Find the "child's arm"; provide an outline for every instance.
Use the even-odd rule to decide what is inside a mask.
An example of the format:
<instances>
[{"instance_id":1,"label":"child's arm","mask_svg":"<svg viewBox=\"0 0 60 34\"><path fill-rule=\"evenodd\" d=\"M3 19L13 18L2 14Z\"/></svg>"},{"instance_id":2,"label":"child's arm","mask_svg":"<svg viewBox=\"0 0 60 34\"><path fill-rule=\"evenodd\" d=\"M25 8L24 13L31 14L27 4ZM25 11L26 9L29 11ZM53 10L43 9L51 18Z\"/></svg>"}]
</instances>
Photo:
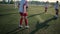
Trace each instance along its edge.
<instances>
[{"instance_id":1,"label":"child's arm","mask_svg":"<svg viewBox=\"0 0 60 34\"><path fill-rule=\"evenodd\" d=\"M24 12L25 14L27 10L26 9L26 5L24 5Z\"/></svg>"},{"instance_id":2,"label":"child's arm","mask_svg":"<svg viewBox=\"0 0 60 34\"><path fill-rule=\"evenodd\" d=\"M18 9L20 5L20 4L19 2L18 5Z\"/></svg>"},{"instance_id":3,"label":"child's arm","mask_svg":"<svg viewBox=\"0 0 60 34\"><path fill-rule=\"evenodd\" d=\"M26 5L26 8L28 8L28 2Z\"/></svg>"}]
</instances>

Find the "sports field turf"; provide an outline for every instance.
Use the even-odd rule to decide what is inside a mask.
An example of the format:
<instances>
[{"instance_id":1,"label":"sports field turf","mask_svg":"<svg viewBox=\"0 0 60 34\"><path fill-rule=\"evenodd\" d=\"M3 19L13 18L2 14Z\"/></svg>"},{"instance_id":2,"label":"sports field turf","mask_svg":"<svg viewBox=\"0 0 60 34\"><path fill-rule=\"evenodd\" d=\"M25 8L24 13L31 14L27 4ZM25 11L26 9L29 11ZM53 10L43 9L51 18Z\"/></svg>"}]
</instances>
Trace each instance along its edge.
<instances>
[{"instance_id":1,"label":"sports field turf","mask_svg":"<svg viewBox=\"0 0 60 34\"><path fill-rule=\"evenodd\" d=\"M28 8L28 21L29 21L29 26L31 27L29 29L25 29L24 27L22 29L18 28L18 25L19 25L19 19L20 19L20 16L17 8L15 10L14 5L8 5L8 4L7 5L2 5L2 4L0 5L0 34L60 34L60 12L59 12L59 18L57 19L54 18L54 15L55 15L55 11L53 7L49 7L48 12L47 13L44 13L44 7L41 6L29 6L29 8ZM25 23L23 22L23 26L25 26ZM60 9L60 8L59 9ZM60 10L59 10L60 11Z\"/></svg>"}]
</instances>

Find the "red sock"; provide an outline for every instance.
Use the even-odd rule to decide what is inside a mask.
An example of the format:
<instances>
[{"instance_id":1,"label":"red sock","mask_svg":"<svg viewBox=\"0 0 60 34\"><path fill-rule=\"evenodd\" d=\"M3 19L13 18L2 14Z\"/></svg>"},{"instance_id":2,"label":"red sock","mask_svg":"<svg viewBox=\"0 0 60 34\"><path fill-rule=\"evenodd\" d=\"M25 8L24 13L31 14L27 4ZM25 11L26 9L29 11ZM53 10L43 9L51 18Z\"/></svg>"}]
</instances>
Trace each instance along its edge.
<instances>
[{"instance_id":1,"label":"red sock","mask_svg":"<svg viewBox=\"0 0 60 34\"><path fill-rule=\"evenodd\" d=\"M23 18L21 18L20 21L20 25L22 25Z\"/></svg>"},{"instance_id":2,"label":"red sock","mask_svg":"<svg viewBox=\"0 0 60 34\"><path fill-rule=\"evenodd\" d=\"M25 19L25 24L27 27L28 23L28 19Z\"/></svg>"}]
</instances>

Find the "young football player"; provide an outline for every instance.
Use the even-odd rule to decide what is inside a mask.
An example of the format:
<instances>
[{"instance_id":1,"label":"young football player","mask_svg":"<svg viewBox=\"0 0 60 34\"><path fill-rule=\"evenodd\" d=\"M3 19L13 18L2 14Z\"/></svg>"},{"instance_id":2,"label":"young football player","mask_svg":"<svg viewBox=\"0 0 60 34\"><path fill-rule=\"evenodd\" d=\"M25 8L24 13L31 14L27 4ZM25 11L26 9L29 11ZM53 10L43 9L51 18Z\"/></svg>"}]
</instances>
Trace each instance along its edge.
<instances>
[{"instance_id":1,"label":"young football player","mask_svg":"<svg viewBox=\"0 0 60 34\"><path fill-rule=\"evenodd\" d=\"M48 0L45 4L45 12L47 12L48 8Z\"/></svg>"},{"instance_id":2,"label":"young football player","mask_svg":"<svg viewBox=\"0 0 60 34\"><path fill-rule=\"evenodd\" d=\"M17 7L19 7L19 11L21 18L20 17L20 22L19 27L22 28L23 27L22 25L23 19L25 22L25 27L28 28L29 28L28 23L27 15L28 17L27 8L27 0L21 0L20 5Z\"/></svg>"},{"instance_id":3,"label":"young football player","mask_svg":"<svg viewBox=\"0 0 60 34\"><path fill-rule=\"evenodd\" d=\"M59 2L57 0L54 7L55 7L56 14L55 17L58 17L59 9Z\"/></svg>"}]
</instances>

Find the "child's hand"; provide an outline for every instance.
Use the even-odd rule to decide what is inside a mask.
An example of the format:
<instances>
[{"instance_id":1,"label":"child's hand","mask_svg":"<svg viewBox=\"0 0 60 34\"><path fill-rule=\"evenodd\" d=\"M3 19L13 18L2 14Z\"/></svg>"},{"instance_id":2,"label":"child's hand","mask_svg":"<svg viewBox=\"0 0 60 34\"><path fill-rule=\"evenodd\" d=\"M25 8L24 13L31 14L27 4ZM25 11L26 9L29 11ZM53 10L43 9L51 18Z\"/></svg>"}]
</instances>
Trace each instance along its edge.
<instances>
[{"instance_id":1,"label":"child's hand","mask_svg":"<svg viewBox=\"0 0 60 34\"><path fill-rule=\"evenodd\" d=\"M18 5L18 9L20 5L20 4L19 2Z\"/></svg>"}]
</instances>

